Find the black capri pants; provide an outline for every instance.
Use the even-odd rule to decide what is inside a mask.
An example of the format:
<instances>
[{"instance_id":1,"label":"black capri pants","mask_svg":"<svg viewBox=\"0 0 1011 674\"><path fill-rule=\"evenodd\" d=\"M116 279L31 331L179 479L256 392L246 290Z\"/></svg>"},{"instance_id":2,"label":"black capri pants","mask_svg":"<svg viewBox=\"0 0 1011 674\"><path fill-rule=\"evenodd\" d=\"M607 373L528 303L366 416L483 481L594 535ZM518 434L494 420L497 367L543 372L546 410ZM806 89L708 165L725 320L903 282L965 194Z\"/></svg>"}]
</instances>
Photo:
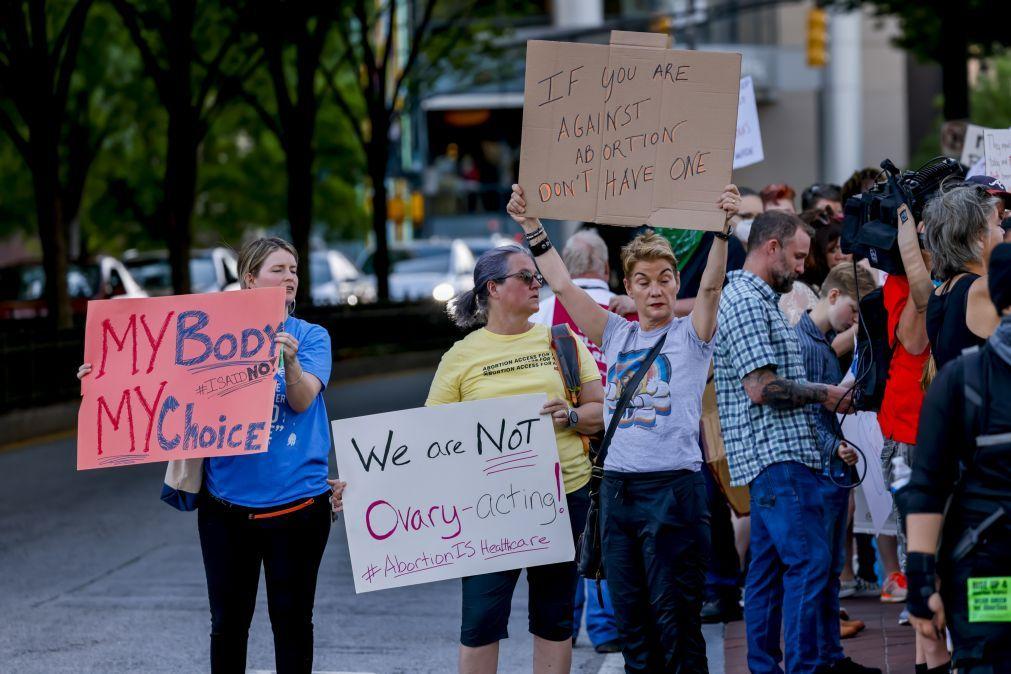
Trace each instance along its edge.
<instances>
[{"instance_id":1,"label":"black capri pants","mask_svg":"<svg viewBox=\"0 0 1011 674\"><path fill-rule=\"evenodd\" d=\"M515 569L463 578L461 644L468 647L481 647L508 638L508 622L510 615L512 598L521 570ZM529 594L528 625L531 634L549 641L565 641L571 639L574 627L573 620L574 599L578 580L575 561L526 568ZM567 494L568 513L575 541L583 531L589 504L589 485Z\"/></svg>"}]
</instances>

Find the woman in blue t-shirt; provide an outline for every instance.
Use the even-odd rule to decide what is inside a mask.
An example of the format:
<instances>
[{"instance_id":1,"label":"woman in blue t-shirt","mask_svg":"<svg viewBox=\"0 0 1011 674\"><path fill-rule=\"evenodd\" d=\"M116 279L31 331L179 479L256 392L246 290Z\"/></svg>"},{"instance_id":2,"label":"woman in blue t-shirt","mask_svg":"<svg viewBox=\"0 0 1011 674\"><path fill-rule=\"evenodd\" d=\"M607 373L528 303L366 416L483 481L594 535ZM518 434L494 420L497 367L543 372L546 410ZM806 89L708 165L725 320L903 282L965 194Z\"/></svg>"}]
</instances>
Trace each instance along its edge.
<instances>
[{"instance_id":1,"label":"woman in blue t-shirt","mask_svg":"<svg viewBox=\"0 0 1011 674\"><path fill-rule=\"evenodd\" d=\"M329 442L328 420L322 393L329 378L332 361L329 335L323 328L289 315L274 341L282 351L282 366L278 369L268 452L257 455L211 458L204 461L204 483L198 510L198 526L211 610L211 672L245 671L248 630L253 616L261 566L264 570L269 612L274 638L277 672L310 672L313 658L313 630L312 617L317 575L331 525L331 510L340 511L344 482L327 481ZM238 273L242 288L284 287L290 315L297 288L297 253L291 244L279 238L261 238L244 245L238 257ZM84 377L91 371L90 364L83 364L77 376Z\"/></svg>"}]
</instances>

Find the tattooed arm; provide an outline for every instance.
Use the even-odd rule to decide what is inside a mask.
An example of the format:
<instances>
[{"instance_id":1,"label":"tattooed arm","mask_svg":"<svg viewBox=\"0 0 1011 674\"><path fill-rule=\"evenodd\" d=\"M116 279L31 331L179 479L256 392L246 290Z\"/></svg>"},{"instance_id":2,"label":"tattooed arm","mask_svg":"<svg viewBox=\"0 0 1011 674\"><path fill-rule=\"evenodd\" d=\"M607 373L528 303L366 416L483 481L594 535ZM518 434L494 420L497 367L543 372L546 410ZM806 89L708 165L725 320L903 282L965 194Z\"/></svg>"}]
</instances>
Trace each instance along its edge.
<instances>
[{"instance_id":1,"label":"tattooed arm","mask_svg":"<svg viewBox=\"0 0 1011 674\"><path fill-rule=\"evenodd\" d=\"M744 377L743 384L746 393L753 403L760 405L767 405L775 409L795 409L810 404L821 404L830 410L846 413L851 411L852 397L847 395L850 390L843 387L790 380L777 375L772 368L764 367L755 370ZM840 403L845 396L845 401Z\"/></svg>"}]
</instances>

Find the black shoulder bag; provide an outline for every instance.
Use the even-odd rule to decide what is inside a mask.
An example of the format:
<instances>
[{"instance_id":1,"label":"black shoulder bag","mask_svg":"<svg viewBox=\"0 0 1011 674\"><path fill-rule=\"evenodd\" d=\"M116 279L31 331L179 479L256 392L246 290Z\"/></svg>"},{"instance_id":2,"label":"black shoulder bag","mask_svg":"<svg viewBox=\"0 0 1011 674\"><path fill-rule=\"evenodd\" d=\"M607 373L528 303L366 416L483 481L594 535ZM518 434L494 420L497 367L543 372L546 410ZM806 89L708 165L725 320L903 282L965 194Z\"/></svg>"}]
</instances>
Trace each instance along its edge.
<instances>
[{"instance_id":1,"label":"black shoulder bag","mask_svg":"<svg viewBox=\"0 0 1011 674\"><path fill-rule=\"evenodd\" d=\"M589 484L589 505L585 527L576 545L576 561L579 574L583 577L598 581L598 595L600 592L599 581L606 578L602 560L601 544L600 503L599 491L603 475L603 468L609 445L626 408L637 390L641 381L650 368L663 346L667 335L664 333L653 347L623 390L599 448L592 460L591 478Z\"/></svg>"}]
</instances>

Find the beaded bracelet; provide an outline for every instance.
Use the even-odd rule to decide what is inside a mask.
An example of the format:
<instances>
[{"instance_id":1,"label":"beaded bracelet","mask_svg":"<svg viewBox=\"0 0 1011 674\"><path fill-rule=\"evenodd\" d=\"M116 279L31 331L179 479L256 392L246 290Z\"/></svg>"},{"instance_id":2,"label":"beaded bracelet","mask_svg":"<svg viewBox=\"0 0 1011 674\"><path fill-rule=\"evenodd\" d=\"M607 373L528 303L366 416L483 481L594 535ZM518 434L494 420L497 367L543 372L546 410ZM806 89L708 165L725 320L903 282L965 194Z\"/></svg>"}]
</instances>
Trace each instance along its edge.
<instances>
[{"instance_id":1,"label":"beaded bracelet","mask_svg":"<svg viewBox=\"0 0 1011 674\"><path fill-rule=\"evenodd\" d=\"M531 241L546 233L542 226L531 232L524 233L525 238L528 242Z\"/></svg>"}]
</instances>

